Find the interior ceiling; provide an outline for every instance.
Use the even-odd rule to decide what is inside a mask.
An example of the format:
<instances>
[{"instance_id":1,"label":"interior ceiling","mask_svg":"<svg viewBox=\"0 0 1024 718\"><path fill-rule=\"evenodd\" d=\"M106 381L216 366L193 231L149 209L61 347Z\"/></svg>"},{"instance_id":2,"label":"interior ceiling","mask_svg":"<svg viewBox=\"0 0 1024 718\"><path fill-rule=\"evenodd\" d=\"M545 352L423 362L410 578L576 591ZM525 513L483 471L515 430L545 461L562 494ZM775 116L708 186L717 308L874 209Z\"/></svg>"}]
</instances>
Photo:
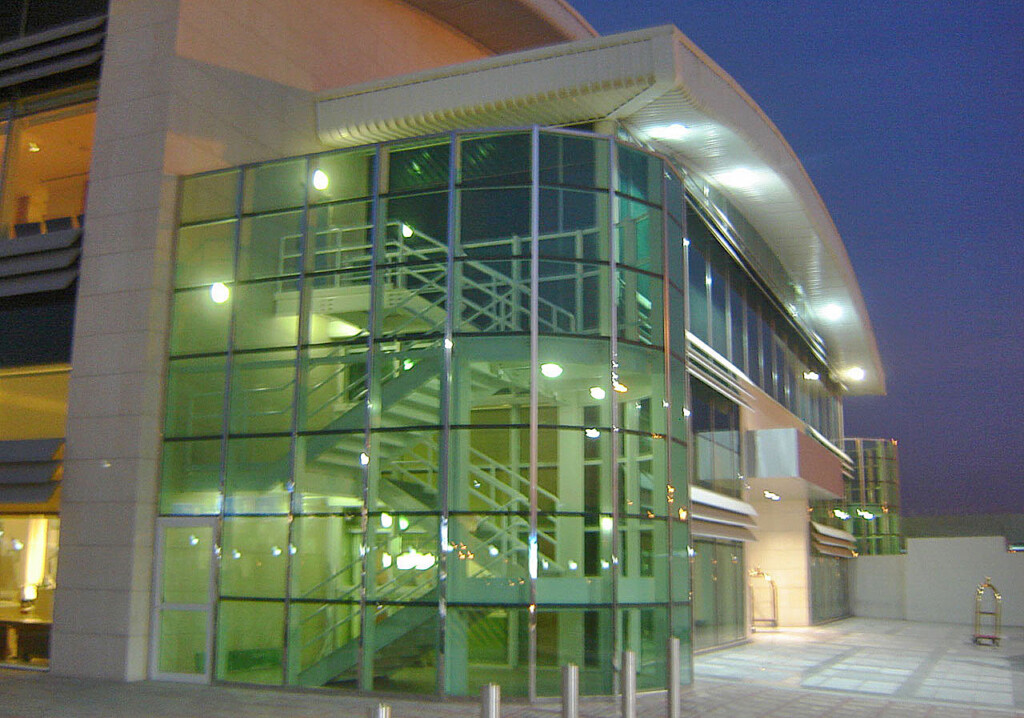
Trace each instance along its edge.
<instances>
[{"instance_id":1,"label":"interior ceiling","mask_svg":"<svg viewBox=\"0 0 1024 718\"><path fill-rule=\"evenodd\" d=\"M885 378L871 324L848 256L830 215L795 154L772 123L742 89L674 27L661 27L500 56L322 94L316 110L321 140L336 146L350 146L463 128L541 124L560 125L607 118L616 120L639 138L721 191L755 226L806 299L811 316L801 316L825 342L837 380L844 381L843 372L858 366L865 371L863 379L845 381L850 394L877 394L885 392ZM677 136L663 137L663 129L672 125L682 126ZM834 306L839 316L826 316Z\"/></svg>"}]
</instances>

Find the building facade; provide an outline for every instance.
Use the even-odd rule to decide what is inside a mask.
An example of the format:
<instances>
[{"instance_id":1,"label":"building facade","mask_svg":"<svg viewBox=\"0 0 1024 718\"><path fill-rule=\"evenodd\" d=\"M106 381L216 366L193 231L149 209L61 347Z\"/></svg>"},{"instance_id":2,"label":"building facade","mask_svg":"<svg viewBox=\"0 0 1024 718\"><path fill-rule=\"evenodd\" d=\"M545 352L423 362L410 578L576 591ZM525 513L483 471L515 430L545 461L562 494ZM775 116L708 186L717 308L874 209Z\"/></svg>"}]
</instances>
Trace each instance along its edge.
<instances>
[{"instance_id":1,"label":"building facade","mask_svg":"<svg viewBox=\"0 0 1024 718\"><path fill-rule=\"evenodd\" d=\"M665 676L665 641L678 636L686 652L742 641L756 619L797 626L848 614L847 571L854 538L819 507L841 498L852 458L843 450L842 396L885 389L870 322L840 238L810 180L777 130L735 82L671 26L601 38L565 3L554 0L487 0L455 14L444 3L302 0L303 9L178 0L114 1L97 17L105 31L100 86L71 82L94 105L66 103L68 117L91 117L88 192L46 210L19 195L17 162L0 187L13 226L38 222L39 240L11 235L10 255L70 231L81 252L68 396L66 433L37 437L66 442L62 476L47 475L45 489L61 488L47 511L22 512L47 522L59 505L60 570L44 580L19 569L13 589L56 587L48 661L58 674L360 688L465 695L496 679L507 695L557 693L561 664L578 663L585 693L611 693L621 650L637 652L640 687L658 688L691 675ZM0 437L11 451L27 447L11 434Z\"/></svg>"},{"instance_id":2,"label":"building facade","mask_svg":"<svg viewBox=\"0 0 1024 718\"><path fill-rule=\"evenodd\" d=\"M846 451L853 461L852 478L848 478L846 490L846 503L838 517L846 521L846 528L857 538L857 551L863 555L884 555L905 553L906 549L906 540L901 521L900 508L899 456L897 440L892 439L847 438L845 445Z\"/></svg>"}]
</instances>

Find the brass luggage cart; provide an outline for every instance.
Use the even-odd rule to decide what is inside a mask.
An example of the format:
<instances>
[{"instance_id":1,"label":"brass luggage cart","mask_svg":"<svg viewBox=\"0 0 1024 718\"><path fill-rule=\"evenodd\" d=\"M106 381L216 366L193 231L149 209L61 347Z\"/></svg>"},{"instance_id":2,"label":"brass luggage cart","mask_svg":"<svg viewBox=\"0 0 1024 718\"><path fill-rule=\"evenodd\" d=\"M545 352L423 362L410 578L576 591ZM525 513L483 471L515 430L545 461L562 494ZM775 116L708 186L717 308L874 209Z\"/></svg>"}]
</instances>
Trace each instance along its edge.
<instances>
[{"instance_id":1,"label":"brass luggage cart","mask_svg":"<svg viewBox=\"0 0 1024 718\"><path fill-rule=\"evenodd\" d=\"M1001 594L991 582L991 577L986 577L984 582L977 587L975 601L974 624L974 634L973 638L975 645L987 641L994 646L999 646L1001 626ZM991 592L991 599L987 604L984 597ZM991 619L982 619L990 615ZM990 628L990 632L985 631Z\"/></svg>"},{"instance_id":2,"label":"brass luggage cart","mask_svg":"<svg viewBox=\"0 0 1024 718\"><path fill-rule=\"evenodd\" d=\"M778 592L776 583L772 577L759 568L749 571L750 581L749 587L751 619L751 628L755 631L760 627L776 628L779 624L778 617Z\"/></svg>"}]
</instances>

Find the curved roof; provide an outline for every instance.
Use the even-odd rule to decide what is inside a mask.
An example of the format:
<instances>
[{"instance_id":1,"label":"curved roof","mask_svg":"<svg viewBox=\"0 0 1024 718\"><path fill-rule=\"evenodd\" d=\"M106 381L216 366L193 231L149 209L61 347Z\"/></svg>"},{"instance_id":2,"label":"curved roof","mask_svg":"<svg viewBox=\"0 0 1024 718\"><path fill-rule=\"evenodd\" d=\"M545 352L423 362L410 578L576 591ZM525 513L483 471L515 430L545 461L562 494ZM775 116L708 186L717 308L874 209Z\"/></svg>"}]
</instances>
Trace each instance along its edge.
<instances>
[{"instance_id":1,"label":"curved roof","mask_svg":"<svg viewBox=\"0 0 1024 718\"><path fill-rule=\"evenodd\" d=\"M579 13L563 0L403 0L408 4L425 12L453 27L494 53L505 53L597 36L596 32Z\"/></svg>"},{"instance_id":2,"label":"curved roof","mask_svg":"<svg viewBox=\"0 0 1024 718\"><path fill-rule=\"evenodd\" d=\"M710 185L721 191L757 230L803 298L803 306L790 308L802 323L813 328L827 345L829 362L838 379L847 383L850 393L885 393L885 377L870 320L846 250L828 211L796 155L774 125L738 84L674 27L665 26L494 57L323 93L316 108L320 140L334 146L352 146L461 128L542 124L556 125L612 119ZM857 367L865 373L860 381L844 380L847 371Z\"/></svg>"}]
</instances>

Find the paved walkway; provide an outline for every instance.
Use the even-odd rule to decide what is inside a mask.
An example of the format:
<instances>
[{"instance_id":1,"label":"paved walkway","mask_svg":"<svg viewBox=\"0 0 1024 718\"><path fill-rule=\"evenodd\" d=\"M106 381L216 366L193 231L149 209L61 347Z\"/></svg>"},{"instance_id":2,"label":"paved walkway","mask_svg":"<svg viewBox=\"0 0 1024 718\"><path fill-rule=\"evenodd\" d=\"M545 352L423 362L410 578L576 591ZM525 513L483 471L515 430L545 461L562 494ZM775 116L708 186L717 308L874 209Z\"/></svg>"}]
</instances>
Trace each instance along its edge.
<instances>
[{"instance_id":1,"label":"paved walkway","mask_svg":"<svg viewBox=\"0 0 1024 718\"><path fill-rule=\"evenodd\" d=\"M1007 629L1008 638L997 648L970 644L970 627L860 619L851 619L822 627L757 633L750 644L697 657L695 688L683 696L682 716L724 718L1024 718L1024 629ZM329 691L298 691L144 682L130 684L61 678L38 672L2 670L0 674L0 718L333 718L364 718L380 699ZM479 716L478 701L411 701L388 696L393 718L451 718ZM558 702L531 706L506 700L502 713L503 718L555 718L561 714ZM618 703L608 699L584 699L580 714L585 718L619 718ZM638 700L638 715L642 718L665 716L665 694L649 694Z\"/></svg>"}]
</instances>

